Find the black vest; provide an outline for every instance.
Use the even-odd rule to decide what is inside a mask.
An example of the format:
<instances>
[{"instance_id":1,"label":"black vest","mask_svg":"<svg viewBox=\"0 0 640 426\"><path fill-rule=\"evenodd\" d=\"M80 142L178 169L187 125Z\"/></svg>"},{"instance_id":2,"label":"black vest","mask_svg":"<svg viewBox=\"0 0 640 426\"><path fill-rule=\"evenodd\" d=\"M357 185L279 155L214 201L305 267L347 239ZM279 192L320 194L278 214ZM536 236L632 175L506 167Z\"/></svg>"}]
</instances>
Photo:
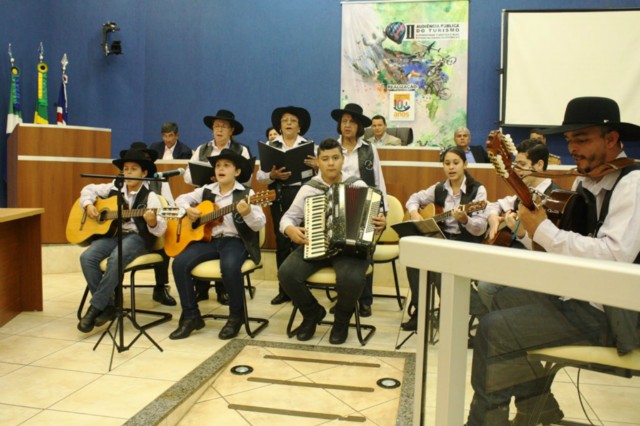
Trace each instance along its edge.
<instances>
[{"instance_id":1,"label":"black vest","mask_svg":"<svg viewBox=\"0 0 640 426\"><path fill-rule=\"evenodd\" d=\"M143 217L136 217L132 219L138 230L138 234L143 238L146 248L150 250L155 242L156 237L149 232L147 225ZM149 191L145 185L142 185L134 200L134 205L128 208L146 208ZM109 197L118 195L118 189L112 189L109 194ZM125 204L127 201L125 197Z\"/></svg>"},{"instance_id":2,"label":"black vest","mask_svg":"<svg viewBox=\"0 0 640 426\"><path fill-rule=\"evenodd\" d=\"M639 312L608 306L604 306L610 330L612 333L613 344L615 344L619 355L623 355L640 346L640 316ZM589 233L595 238L599 229L603 224L608 213L610 200L612 194L620 180L630 172L636 170L640 170L640 165L636 164L623 169L611 190L606 192L604 200L600 210L600 216L597 218L597 210L594 196L588 191L582 187L581 182L577 187L576 191L587 198ZM640 252L633 263L640 264Z\"/></svg>"},{"instance_id":3,"label":"black vest","mask_svg":"<svg viewBox=\"0 0 640 426\"><path fill-rule=\"evenodd\" d=\"M203 162L208 162L208 157L212 156L213 148L211 143L207 143L200 146L198 150L199 160ZM245 145L235 141L232 139L229 144L229 148L236 153L242 155L243 147L247 148L250 157L250 153L249 148Z\"/></svg>"},{"instance_id":4,"label":"black vest","mask_svg":"<svg viewBox=\"0 0 640 426\"><path fill-rule=\"evenodd\" d=\"M360 177L367 185L375 187L374 160L373 148L369 143L363 142L361 146L357 149L358 157L358 165L359 169Z\"/></svg>"},{"instance_id":5,"label":"black vest","mask_svg":"<svg viewBox=\"0 0 640 426\"><path fill-rule=\"evenodd\" d=\"M257 264L261 262L261 255L259 241L259 232L253 231L244 221L243 217L235 209L232 214L234 224L243 243L252 260ZM232 198L233 202L236 203L249 195L250 189L245 187L243 190L234 190ZM205 188L203 192L203 200L208 200L215 203L215 195L209 188Z\"/></svg>"},{"instance_id":6,"label":"black vest","mask_svg":"<svg viewBox=\"0 0 640 426\"><path fill-rule=\"evenodd\" d=\"M466 192L462 193L461 197L460 204L464 205L473 202L481 185L479 182L466 178ZM444 186L445 181L436 184L434 202L438 206L444 209L444 205L448 194ZM457 224L460 231L460 236L459 240L470 242L482 242L484 235L476 236L468 232L459 222Z\"/></svg>"}]
</instances>

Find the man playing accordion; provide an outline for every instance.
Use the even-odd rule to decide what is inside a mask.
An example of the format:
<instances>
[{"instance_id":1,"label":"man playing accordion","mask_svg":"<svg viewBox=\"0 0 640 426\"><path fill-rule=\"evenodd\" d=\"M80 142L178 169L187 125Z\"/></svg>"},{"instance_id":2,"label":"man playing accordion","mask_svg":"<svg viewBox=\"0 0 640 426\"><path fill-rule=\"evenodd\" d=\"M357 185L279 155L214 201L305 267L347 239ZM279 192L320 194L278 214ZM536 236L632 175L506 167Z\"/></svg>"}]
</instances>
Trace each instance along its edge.
<instances>
[{"instance_id":1,"label":"man playing accordion","mask_svg":"<svg viewBox=\"0 0 640 426\"><path fill-rule=\"evenodd\" d=\"M304 245L309 243L306 228L300 226L304 219L305 198L325 193L333 184L342 183L358 187L367 187L364 181L344 176L342 172L344 157L340 144L334 139L326 139L319 145L318 152L319 174L302 186L291 206L284 215L280 223L280 231L300 246L290 254L279 269L279 280L284 290L303 315L303 321L297 331L297 340L304 341L311 339L315 332L317 324L321 322L326 314L325 308L320 305L305 283L305 279L323 267L334 267L336 275L337 300L334 323L330 335L330 344L343 344L347 339L350 319L354 311L355 306L364 286L367 269L372 259L352 256L340 253L332 257L319 260L305 260L304 255ZM377 234L385 228L386 221L384 214L380 213L371 219Z\"/></svg>"}]
</instances>

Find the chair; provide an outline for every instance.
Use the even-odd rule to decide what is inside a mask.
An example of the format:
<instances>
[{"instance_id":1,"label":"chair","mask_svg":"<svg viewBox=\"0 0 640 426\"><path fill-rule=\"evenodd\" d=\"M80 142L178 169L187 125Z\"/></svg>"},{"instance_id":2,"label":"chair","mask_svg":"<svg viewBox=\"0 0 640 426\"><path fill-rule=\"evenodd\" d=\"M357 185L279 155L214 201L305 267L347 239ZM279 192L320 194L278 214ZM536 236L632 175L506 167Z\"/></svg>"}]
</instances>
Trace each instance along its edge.
<instances>
[{"instance_id":1,"label":"chair","mask_svg":"<svg viewBox=\"0 0 640 426\"><path fill-rule=\"evenodd\" d=\"M216 259L203 262L192 269L191 274L193 278L205 281L211 281L222 280L222 274L220 268L220 261ZM245 329L248 335L253 338L265 328L269 323L268 319L249 317L245 292L243 290L242 294L244 310L244 321ZM249 289L250 295L252 299L256 288L252 286L250 276L254 271L263 267L262 261L256 264L252 259L246 259L241 268L242 273L246 280L246 284L245 288ZM230 315L212 314L206 314L202 318L223 319L228 319ZM264 244L266 237L266 232L264 226L259 233L259 240L260 248ZM250 328L250 322L255 322L259 324L255 331Z\"/></svg>"},{"instance_id":2,"label":"chair","mask_svg":"<svg viewBox=\"0 0 640 426\"><path fill-rule=\"evenodd\" d=\"M173 315L170 313L136 309L135 304L135 275L138 271L154 269L158 265L163 264L163 259L161 255L157 253L148 253L137 257L131 262L124 267L124 273L130 272L130 284L128 285L130 289L130 306L129 310L134 321L137 313L160 317L158 319L142 326L143 330L171 320ZM81 320L83 308L89 293L89 287L87 286L82 297L77 313L77 318ZM158 237L152 248L153 251L161 250L164 246L164 237ZM100 268L103 273L106 271L108 259L104 259L100 264ZM154 285L138 285L138 287L154 287Z\"/></svg>"},{"instance_id":3,"label":"chair","mask_svg":"<svg viewBox=\"0 0 640 426\"><path fill-rule=\"evenodd\" d=\"M168 313L146 310L138 310L135 306L135 275L138 271L154 269L157 266L163 264L163 257L156 252L164 248L164 236L155 239L154 245L152 246L151 253L141 255L128 264L124 266L124 273L130 272L130 284L127 286L130 288L130 309L125 309L130 312L135 324L136 322L136 314L139 313L159 317L158 319L140 327L144 330L169 321L172 319L172 314ZM82 317L83 308L89 293L89 287L86 286L77 311L77 317L79 321ZM100 262L100 268L103 273L106 271L108 259L107 257ZM164 197L157 195L161 203L162 207L170 206ZM136 286L140 287L152 288L156 285L146 284ZM127 287L124 283L122 287Z\"/></svg>"},{"instance_id":4,"label":"chair","mask_svg":"<svg viewBox=\"0 0 640 426\"><path fill-rule=\"evenodd\" d=\"M413 131L411 127L396 127L394 128L388 127L386 131L389 135L398 137L401 141L402 146L410 145L413 141ZM367 140L373 136L372 128L365 129L364 139Z\"/></svg>"},{"instance_id":5,"label":"chair","mask_svg":"<svg viewBox=\"0 0 640 426\"><path fill-rule=\"evenodd\" d=\"M585 369L597 372L630 378L634 376L640 376L640 349L636 349L629 353L623 356L619 356L615 347L585 346L561 346L528 351L527 356L529 360L543 362L544 366L549 378L547 386L550 388L552 380L556 373L561 369L567 367L574 367L580 369ZM578 388L578 395L581 400L581 395Z\"/></svg>"},{"instance_id":6,"label":"chair","mask_svg":"<svg viewBox=\"0 0 640 426\"><path fill-rule=\"evenodd\" d=\"M399 258L399 235L390 226L402 222L404 213L403 206L397 198L391 195L387 194L387 202L389 209L387 216L387 226L380 237L374 251L373 256L374 268L376 264L391 263L392 267L395 286L396 291L395 295L383 294L373 294L373 296L379 297L396 298L400 309L402 310L406 296L401 297L397 272L396 262Z\"/></svg>"},{"instance_id":7,"label":"chair","mask_svg":"<svg viewBox=\"0 0 640 426\"><path fill-rule=\"evenodd\" d=\"M306 283L309 288L314 289L322 289L328 292L331 291L336 291L336 277L335 270L331 267L325 267L317 271L306 279ZM365 346L376 331L376 327L372 325L361 324L358 303L356 303L354 317L354 323L348 326L355 328L358 339L362 346ZM293 322L299 309L294 305L287 327L287 334L289 338L293 337L297 331L297 327L293 330ZM329 325L333 325L333 321L324 320L319 324ZM373 273L373 267L370 265L366 273L367 276ZM363 330L368 332L363 336Z\"/></svg>"}]
</instances>

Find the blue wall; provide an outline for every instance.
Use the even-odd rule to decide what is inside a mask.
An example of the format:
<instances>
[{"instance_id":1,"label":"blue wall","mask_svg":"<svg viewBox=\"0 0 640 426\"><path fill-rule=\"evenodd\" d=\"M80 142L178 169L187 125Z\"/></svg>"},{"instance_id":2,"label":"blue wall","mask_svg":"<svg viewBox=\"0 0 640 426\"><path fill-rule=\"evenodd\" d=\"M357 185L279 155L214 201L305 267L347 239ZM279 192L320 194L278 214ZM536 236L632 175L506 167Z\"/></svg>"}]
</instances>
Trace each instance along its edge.
<instances>
[{"instance_id":1,"label":"blue wall","mask_svg":"<svg viewBox=\"0 0 640 426\"><path fill-rule=\"evenodd\" d=\"M329 116L330 111L338 106L340 85L341 9L339 0L236 0L232 1L216 0L68 0L60 1L22 0L0 0L4 12L0 18L0 117L6 117L9 93L10 69L6 48L12 42L14 56L23 71L22 89L24 120L31 123L35 104L37 48L40 41L44 42L46 60L49 64L49 118L54 123L60 75L60 59L65 51L69 57L69 124L113 128L112 153L117 153L133 140L158 141L161 122L174 120L180 124L182 140L193 147L210 139L211 133L202 123L202 116L215 113L220 108L232 109L245 127L245 133L238 138L253 148L270 124L270 112L277 106L292 104L305 106L313 116L308 136L317 141L335 134L335 123ZM474 144L484 144L484 135L497 126L499 115L499 82L501 9L547 9L557 7L558 2L549 0L522 0L516 3L504 0L471 0L470 5L468 126L471 130ZM121 29L110 37L122 41L124 55L105 57L101 49L102 23L114 20ZM640 0L563 0L562 8L607 8L640 7ZM560 139L551 140L552 151L564 154L566 148ZM615 67L615 58L606 58L606 52L597 52L593 60L610 60ZM517 140L525 136L524 129L508 129ZM637 157L640 151L632 148L631 153ZM0 206L5 195L0 189ZM576 72L583 72L584 67L578 66ZM572 163L565 155L565 163Z\"/></svg>"}]
</instances>

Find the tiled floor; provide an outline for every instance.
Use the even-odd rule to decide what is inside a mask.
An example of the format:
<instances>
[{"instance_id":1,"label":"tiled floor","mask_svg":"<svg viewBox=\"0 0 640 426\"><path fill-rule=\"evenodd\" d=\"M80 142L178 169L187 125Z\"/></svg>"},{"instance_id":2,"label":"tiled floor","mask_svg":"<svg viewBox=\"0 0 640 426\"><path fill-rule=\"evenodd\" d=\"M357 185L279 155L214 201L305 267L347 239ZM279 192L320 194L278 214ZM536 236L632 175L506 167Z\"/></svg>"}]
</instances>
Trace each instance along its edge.
<instances>
[{"instance_id":1,"label":"tiled floor","mask_svg":"<svg viewBox=\"0 0 640 426\"><path fill-rule=\"evenodd\" d=\"M168 335L177 325L179 309L159 306L151 301L150 289L139 289L137 299L140 307L168 310L175 315L172 321L149 330L149 334L164 350L159 352L143 335L130 350L113 355L113 369L109 371L112 343L106 340L92 350L104 327L86 335L77 330L75 312L84 287L84 281L80 272L44 275L44 311L21 314L0 329L0 425L120 425L223 346L225 342L216 337L223 322L209 320L206 327L182 342L169 340ZM617 425L640 425L640 378L624 379L586 372L582 374L580 387L592 418L596 424ZM243 415L227 408L227 403L244 400L243 391L225 393L213 388L206 392L185 417L181 424L215 424L240 425L265 424L255 415ZM272 281L256 281L257 291L255 300L248 302L251 315L268 317L271 323L257 338L262 340L300 343L288 339L284 333L291 305L271 306L268 301L275 295L276 283ZM365 349L392 350L407 334L398 330L402 315L393 299L376 299L371 322L379 328ZM575 387L576 370L559 373L553 388L567 418L585 421ZM436 379L437 347L430 347L427 389L429 409L427 413L428 424L433 424L434 391ZM375 425L387 424L382 415L397 395L370 408L366 424ZM315 338L305 344L328 346L328 326L320 326ZM212 300L201 305L205 312L227 310ZM352 331L345 347L361 348ZM410 339L402 350L415 351L415 339ZM141 273L138 282L150 281L152 276ZM307 424L334 424L328 421L316 421ZM466 393L469 401L472 392L468 386ZM125 344L132 336L125 334ZM242 330L240 338L248 338ZM283 393L282 399L291 398Z\"/></svg>"}]
</instances>

